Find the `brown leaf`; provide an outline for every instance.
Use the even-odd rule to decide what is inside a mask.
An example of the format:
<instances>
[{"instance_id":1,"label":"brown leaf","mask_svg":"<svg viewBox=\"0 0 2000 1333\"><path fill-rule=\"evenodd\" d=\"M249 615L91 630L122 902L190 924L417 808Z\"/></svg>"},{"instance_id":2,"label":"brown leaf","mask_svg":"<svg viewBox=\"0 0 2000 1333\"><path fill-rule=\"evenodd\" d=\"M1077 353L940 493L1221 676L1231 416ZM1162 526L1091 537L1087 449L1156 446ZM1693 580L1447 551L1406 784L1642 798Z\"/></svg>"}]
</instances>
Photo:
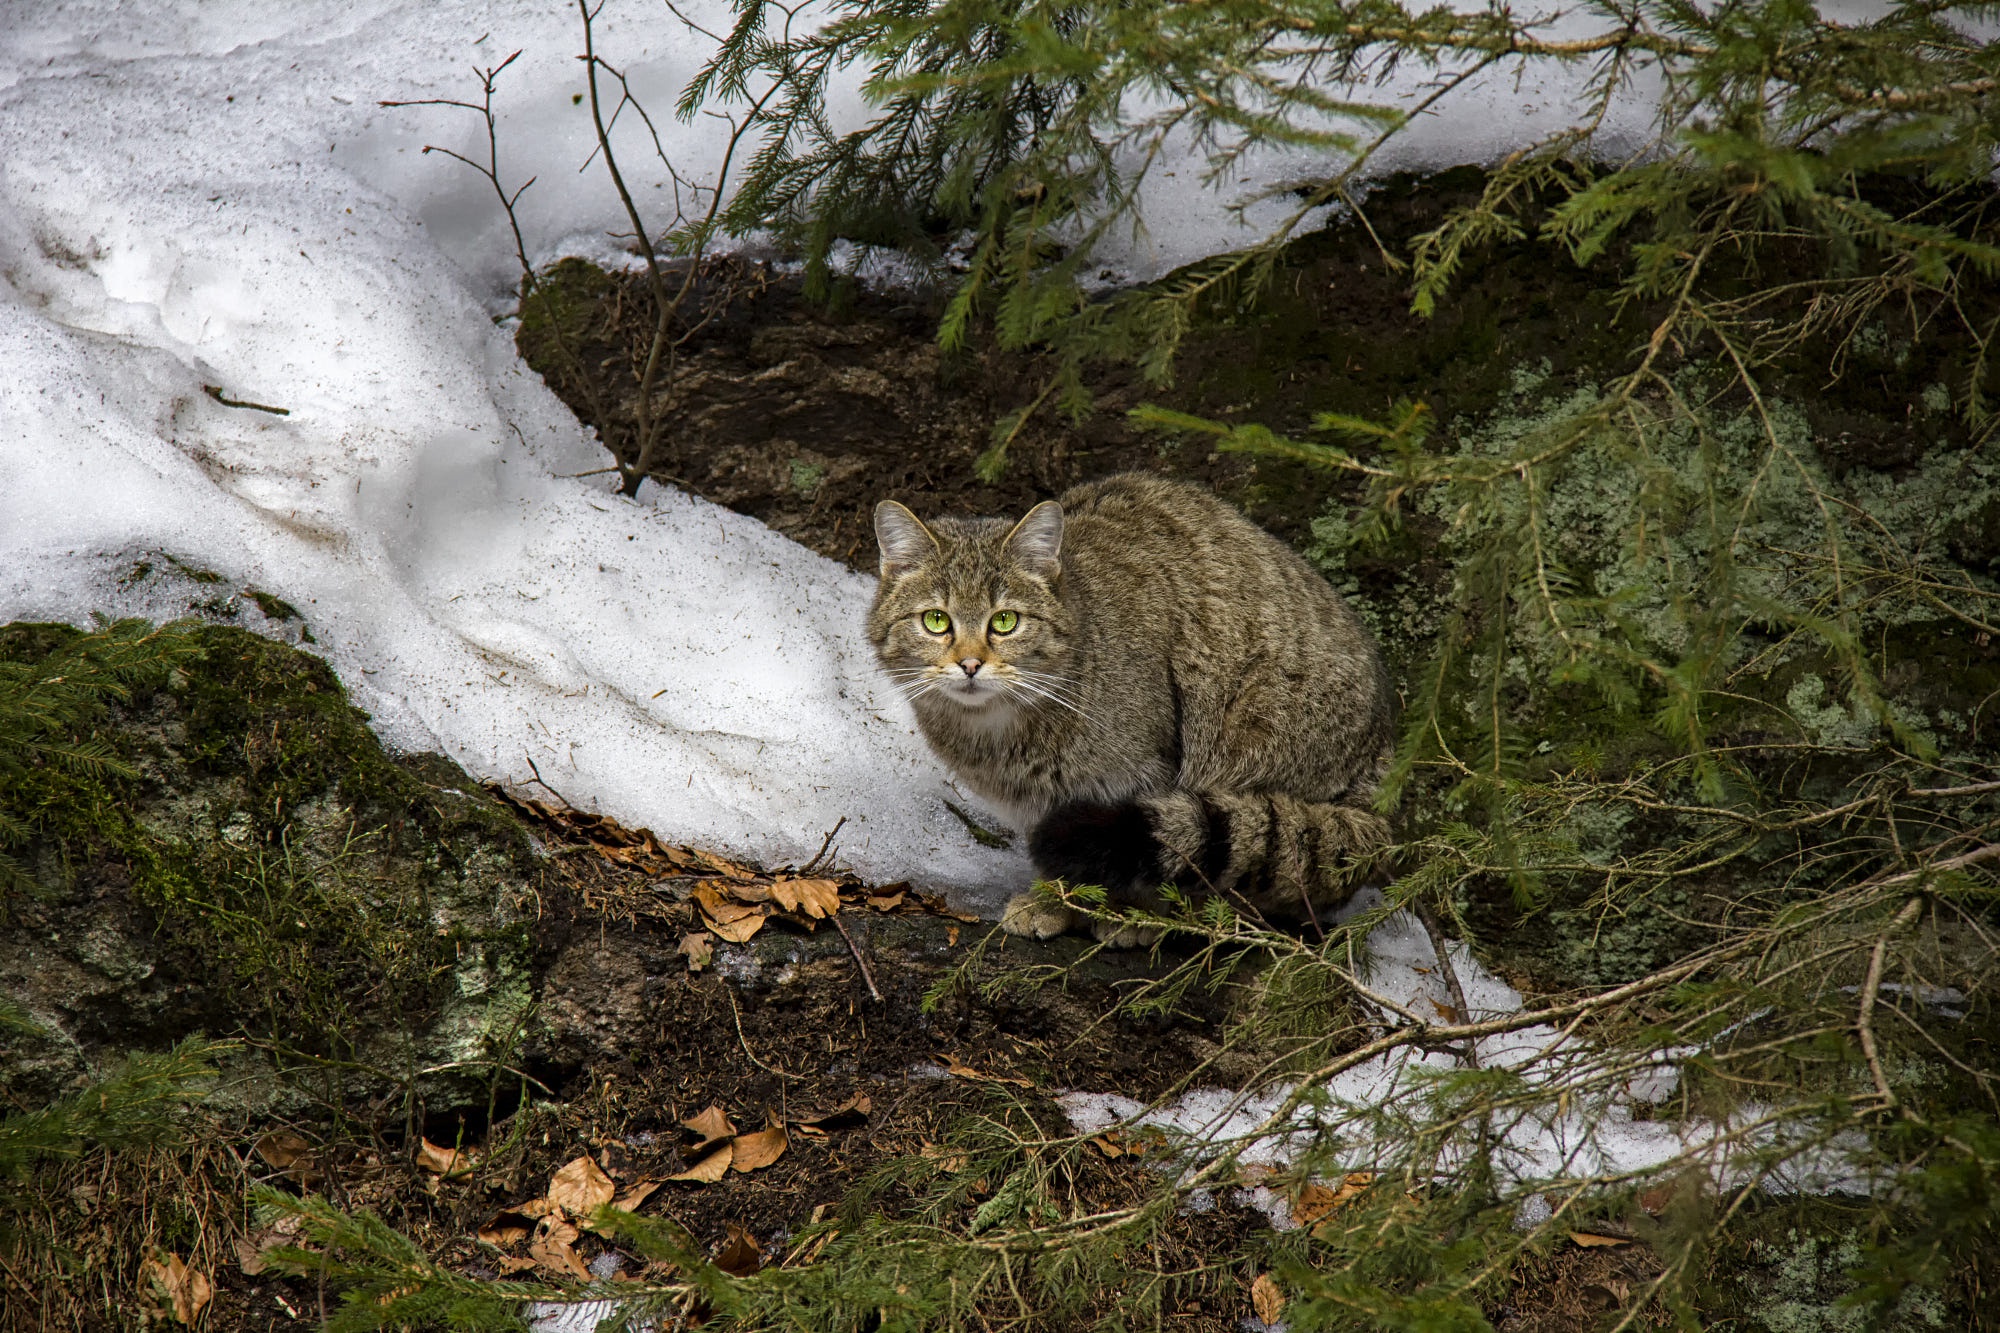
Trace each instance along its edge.
<instances>
[{"instance_id":1,"label":"brown leaf","mask_svg":"<svg viewBox=\"0 0 2000 1333\"><path fill-rule=\"evenodd\" d=\"M142 1274L168 1305L163 1311L182 1324L191 1327L214 1294L213 1284L205 1274L186 1265L178 1255L168 1254L148 1261L142 1268Z\"/></svg>"},{"instance_id":2,"label":"brown leaf","mask_svg":"<svg viewBox=\"0 0 2000 1333\"><path fill-rule=\"evenodd\" d=\"M1300 1225L1310 1225L1368 1190L1374 1182L1374 1174L1369 1172L1355 1172L1346 1174L1336 1188L1313 1182L1305 1185L1292 1205L1292 1215Z\"/></svg>"},{"instance_id":3,"label":"brown leaf","mask_svg":"<svg viewBox=\"0 0 2000 1333\"><path fill-rule=\"evenodd\" d=\"M255 1153L269 1165L282 1171L310 1152L310 1144L299 1135L285 1131L274 1131L262 1135L253 1146Z\"/></svg>"},{"instance_id":4,"label":"brown leaf","mask_svg":"<svg viewBox=\"0 0 2000 1333\"><path fill-rule=\"evenodd\" d=\"M733 1160L734 1152L733 1142L726 1142L688 1170L668 1177L668 1181L686 1181L708 1184L720 1181L729 1170Z\"/></svg>"},{"instance_id":5,"label":"brown leaf","mask_svg":"<svg viewBox=\"0 0 2000 1333\"><path fill-rule=\"evenodd\" d=\"M941 1146L927 1142L920 1149L921 1156L934 1162L937 1171L946 1174L955 1174L963 1170L968 1164L968 1157L962 1154L953 1153Z\"/></svg>"},{"instance_id":6,"label":"brown leaf","mask_svg":"<svg viewBox=\"0 0 2000 1333\"><path fill-rule=\"evenodd\" d=\"M1258 1318L1267 1325L1276 1323L1282 1315L1286 1302L1283 1292L1269 1273L1259 1275L1252 1284L1251 1297L1253 1308Z\"/></svg>"},{"instance_id":7,"label":"brown leaf","mask_svg":"<svg viewBox=\"0 0 2000 1333\"><path fill-rule=\"evenodd\" d=\"M870 895L865 898L866 904L870 909L880 912L893 912L902 904L905 898L905 894L901 892L887 895Z\"/></svg>"},{"instance_id":8,"label":"brown leaf","mask_svg":"<svg viewBox=\"0 0 2000 1333\"><path fill-rule=\"evenodd\" d=\"M552 1215L541 1220L529 1249L530 1255L541 1268L556 1276L588 1281L592 1275L572 1247L580 1234L576 1227Z\"/></svg>"},{"instance_id":9,"label":"brown leaf","mask_svg":"<svg viewBox=\"0 0 2000 1333\"><path fill-rule=\"evenodd\" d=\"M1656 1216L1664 1212L1673 1200L1674 1190L1672 1185L1666 1184L1653 1187L1639 1193L1637 1203L1647 1213Z\"/></svg>"},{"instance_id":10,"label":"brown leaf","mask_svg":"<svg viewBox=\"0 0 2000 1333\"><path fill-rule=\"evenodd\" d=\"M827 879L792 879L775 881L771 886L771 897L786 910L801 913L813 919L823 919L839 911L838 882Z\"/></svg>"},{"instance_id":11,"label":"brown leaf","mask_svg":"<svg viewBox=\"0 0 2000 1333\"><path fill-rule=\"evenodd\" d=\"M688 959L688 971L697 973L712 962L714 946L713 937L703 930L687 933L680 942L677 951Z\"/></svg>"},{"instance_id":12,"label":"brown leaf","mask_svg":"<svg viewBox=\"0 0 2000 1333\"><path fill-rule=\"evenodd\" d=\"M703 849L689 849L689 855L699 864L711 872L733 879L756 879L755 873L740 865Z\"/></svg>"},{"instance_id":13,"label":"brown leaf","mask_svg":"<svg viewBox=\"0 0 2000 1333\"><path fill-rule=\"evenodd\" d=\"M547 1197L551 1203L575 1217L586 1217L598 1207L611 1201L616 1192L614 1184L593 1159L585 1154L567 1163L551 1177Z\"/></svg>"},{"instance_id":14,"label":"brown leaf","mask_svg":"<svg viewBox=\"0 0 2000 1333\"><path fill-rule=\"evenodd\" d=\"M731 1166L736 1171L746 1173L768 1166L782 1157L788 1148L789 1138L782 1124L755 1133L738 1135L734 1141L734 1156Z\"/></svg>"},{"instance_id":15,"label":"brown leaf","mask_svg":"<svg viewBox=\"0 0 2000 1333\"><path fill-rule=\"evenodd\" d=\"M1035 1086L1030 1079L982 1072L964 1064L952 1056L940 1056L950 1074L976 1080L998 1082L1031 1089Z\"/></svg>"},{"instance_id":16,"label":"brown leaf","mask_svg":"<svg viewBox=\"0 0 2000 1333\"><path fill-rule=\"evenodd\" d=\"M1574 1243L1582 1247L1590 1248L1623 1246L1632 1243L1630 1239L1625 1237L1617 1237L1585 1232L1570 1232L1569 1237Z\"/></svg>"},{"instance_id":17,"label":"brown leaf","mask_svg":"<svg viewBox=\"0 0 2000 1333\"><path fill-rule=\"evenodd\" d=\"M771 903L775 897L771 887L762 884L724 881L716 881L719 888L735 902L762 906Z\"/></svg>"},{"instance_id":18,"label":"brown leaf","mask_svg":"<svg viewBox=\"0 0 2000 1333\"><path fill-rule=\"evenodd\" d=\"M694 1116L681 1122L683 1127L698 1136L700 1141L691 1151L701 1153L717 1140L733 1136L737 1129L718 1105L711 1105Z\"/></svg>"},{"instance_id":19,"label":"brown leaf","mask_svg":"<svg viewBox=\"0 0 2000 1333\"><path fill-rule=\"evenodd\" d=\"M634 1212L655 1192L659 1189L661 1182L653 1179L643 1179L634 1183L623 1193L614 1200L612 1206L621 1212Z\"/></svg>"},{"instance_id":20,"label":"brown leaf","mask_svg":"<svg viewBox=\"0 0 2000 1333\"><path fill-rule=\"evenodd\" d=\"M536 1224L533 1218L517 1210L503 1210L493 1216L476 1231L476 1238L481 1242L499 1248L503 1248L527 1239Z\"/></svg>"},{"instance_id":21,"label":"brown leaf","mask_svg":"<svg viewBox=\"0 0 2000 1333\"><path fill-rule=\"evenodd\" d=\"M501 1276L508 1276L537 1266L537 1261L533 1258L516 1257L503 1255L498 1258L498 1270Z\"/></svg>"},{"instance_id":22,"label":"brown leaf","mask_svg":"<svg viewBox=\"0 0 2000 1333\"><path fill-rule=\"evenodd\" d=\"M726 1223L728 1236L713 1261L716 1268L733 1276L746 1277L758 1272L763 1265L762 1251L755 1237L734 1221Z\"/></svg>"},{"instance_id":23,"label":"brown leaf","mask_svg":"<svg viewBox=\"0 0 2000 1333\"><path fill-rule=\"evenodd\" d=\"M515 1206L511 1211L519 1213L530 1219L538 1219L557 1209L547 1197L539 1197Z\"/></svg>"},{"instance_id":24,"label":"brown leaf","mask_svg":"<svg viewBox=\"0 0 2000 1333\"><path fill-rule=\"evenodd\" d=\"M958 925L947 926L946 937L947 947L955 947L959 944L960 930Z\"/></svg>"},{"instance_id":25,"label":"brown leaf","mask_svg":"<svg viewBox=\"0 0 2000 1333\"><path fill-rule=\"evenodd\" d=\"M448 1177L464 1174L470 1170L474 1162L475 1154L472 1149L446 1148L432 1143L426 1138L421 1138L414 1155L415 1164L422 1170L438 1175Z\"/></svg>"},{"instance_id":26,"label":"brown leaf","mask_svg":"<svg viewBox=\"0 0 2000 1333\"><path fill-rule=\"evenodd\" d=\"M872 1111L872 1100L865 1094L857 1094L833 1109L795 1118L795 1123L803 1127L821 1130L832 1130L852 1128L864 1122Z\"/></svg>"},{"instance_id":27,"label":"brown leaf","mask_svg":"<svg viewBox=\"0 0 2000 1333\"><path fill-rule=\"evenodd\" d=\"M744 914L725 923L709 917L705 923L710 931L722 939L734 943L746 943L764 926L766 918L761 912L750 908L736 909Z\"/></svg>"},{"instance_id":28,"label":"brown leaf","mask_svg":"<svg viewBox=\"0 0 2000 1333\"><path fill-rule=\"evenodd\" d=\"M1088 1141L1094 1148L1108 1159L1116 1159L1125 1155L1125 1149L1120 1145L1109 1135L1102 1135Z\"/></svg>"},{"instance_id":29,"label":"brown leaf","mask_svg":"<svg viewBox=\"0 0 2000 1333\"><path fill-rule=\"evenodd\" d=\"M322 1176L317 1159L308 1142L297 1134L285 1131L273 1131L262 1136L253 1144L253 1151L271 1167L283 1171L301 1186L309 1186Z\"/></svg>"},{"instance_id":30,"label":"brown leaf","mask_svg":"<svg viewBox=\"0 0 2000 1333\"><path fill-rule=\"evenodd\" d=\"M301 1230L303 1219L295 1215L286 1215L235 1239L233 1245L240 1270L247 1276L256 1276L265 1271L267 1264L264 1256L269 1250L294 1242Z\"/></svg>"}]
</instances>

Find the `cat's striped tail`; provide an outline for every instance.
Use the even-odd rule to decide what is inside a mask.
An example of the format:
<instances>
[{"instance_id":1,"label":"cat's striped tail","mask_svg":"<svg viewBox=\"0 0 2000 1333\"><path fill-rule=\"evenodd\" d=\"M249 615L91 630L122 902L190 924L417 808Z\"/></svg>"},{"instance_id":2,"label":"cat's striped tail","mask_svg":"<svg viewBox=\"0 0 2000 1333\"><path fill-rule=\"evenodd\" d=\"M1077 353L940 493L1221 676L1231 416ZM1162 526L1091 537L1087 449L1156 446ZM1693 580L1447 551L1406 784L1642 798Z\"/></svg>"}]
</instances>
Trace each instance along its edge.
<instances>
[{"instance_id":1,"label":"cat's striped tail","mask_svg":"<svg viewBox=\"0 0 2000 1333\"><path fill-rule=\"evenodd\" d=\"M1216 893L1269 917L1297 920L1342 902L1374 855L1391 840L1388 822L1362 804L1306 801L1280 794L1197 792L1178 789L1118 803L1074 802L1052 811L1030 834L1030 855L1042 877L1105 887L1114 904L1153 907L1161 884L1172 884L1195 894Z\"/></svg>"}]
</instances>

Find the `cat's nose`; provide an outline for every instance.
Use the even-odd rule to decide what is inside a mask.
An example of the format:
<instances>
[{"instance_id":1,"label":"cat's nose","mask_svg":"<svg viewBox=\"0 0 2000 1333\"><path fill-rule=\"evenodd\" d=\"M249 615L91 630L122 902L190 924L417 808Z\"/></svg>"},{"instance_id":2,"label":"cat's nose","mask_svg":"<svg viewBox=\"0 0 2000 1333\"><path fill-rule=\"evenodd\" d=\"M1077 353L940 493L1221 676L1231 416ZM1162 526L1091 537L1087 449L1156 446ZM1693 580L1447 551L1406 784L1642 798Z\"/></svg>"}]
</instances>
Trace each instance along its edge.
<instances>
[{"instance_id":1,"label":"cat's nose","mask_svg":"<svg viewBox=\"0 0 2000 1333\"><path fill-rule=\"evenodd\" d=\"M968 678L974 677L983 665L982 659L974 657L968 657L960 660L958 664Z\"/></svg>"}]
</instances>

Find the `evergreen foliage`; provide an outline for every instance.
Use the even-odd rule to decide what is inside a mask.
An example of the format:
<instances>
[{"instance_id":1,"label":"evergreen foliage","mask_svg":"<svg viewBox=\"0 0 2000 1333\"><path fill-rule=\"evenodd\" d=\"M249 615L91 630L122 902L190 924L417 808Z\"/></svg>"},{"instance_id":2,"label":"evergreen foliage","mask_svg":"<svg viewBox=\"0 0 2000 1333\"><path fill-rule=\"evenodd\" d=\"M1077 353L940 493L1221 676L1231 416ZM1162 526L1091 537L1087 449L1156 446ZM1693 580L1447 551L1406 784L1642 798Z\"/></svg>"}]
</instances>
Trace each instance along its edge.
<instances>
[{"instance_id":1,"label":"evergreen foliage","mask_svg":"<svg viewBox=\"0 0 2000 1333\"><path fill-rule=\"evenodd\" d=\"M213 1062L233 1044L189 1037L164 1054L136 1054L101 1079L49 1105L0 1117L0 1178L18 1182L42 1159L75 1155L90 1146L122 1151L168 1142L182 1126L182 1112L203 1095L206 1083L216 1075ZM19 1016L19 1010L0 1018L12 1024Z\"/></svg>"},{"instance_id":2,"label":"evergreen foliage","mask_svg":"<svg viewBox=\"0 0 2000 1333\"><path fill-rule=\"evenodd\" d=\"M836 0L830 21L802 34L775 0L736 0L737 21L680 104L684 117L706 103L764 99L762 142L723 221L746 233L778 227L803 247L810 275L823 282L838 240L891 244L928 258L955 289L939 335L956 346L982 318L1006 347L1046 346L1057 354L1042 401L1088 406L1079 366L1092 357L1133 360L1156 382L1169 378L1178 341L1201 310L1254 301L1283 243L1335 205L1365 210L1355 188L1372 159L1414 119L1450 104L1469 82L1563 67L1587 72L1587 98L1572 126L1513 152L1492 175L1485 196L1388 264L1409 269L1415 308L1432 310L1467 256L1486 243L1536 234L1585 264L1615 251L1628 298L1672 301L1675 320L1647 345L1634 374L1647 375L1684 329L1708 334L1750 366L1807 331L1850 333L1885 303L1911 301L1945 321L1967 318L1962 285L1993 274L2000 250L1980 235L1995 133L1996 54L1976 33L1985 4L1902 0L1853 23L1796 0L1697 6L1678 0L1595 0L1562 9L1562 22L1497 6L1468 13L1383 0L1143 0L1106 4L1005 0ZM1266 192L1285 206L1260 244L1196 264L1153 287L1092 299L1096 242L1143 226L1142 187L1159 170L1219 183L1254 149L1286 150L1297 174ZM835 131L824 100L832 70L864 67L873 113L858 129ZM1809 276L1734 291L1719 276L1789 252ZM1968 412L1982 413L1990 320L1966 328L1976 351L1955 391ZM1429 92L1397 108L1367 97L1370 83L1408 67L1428 73ZM1615 112L1621 94L1657 99L1649 124L1636 135ZM1869 183L1885 173L1926 187L1922 198L1884 199ZM1003 420L996 448L1019 428Z\"/></svg>"}]
</instances>

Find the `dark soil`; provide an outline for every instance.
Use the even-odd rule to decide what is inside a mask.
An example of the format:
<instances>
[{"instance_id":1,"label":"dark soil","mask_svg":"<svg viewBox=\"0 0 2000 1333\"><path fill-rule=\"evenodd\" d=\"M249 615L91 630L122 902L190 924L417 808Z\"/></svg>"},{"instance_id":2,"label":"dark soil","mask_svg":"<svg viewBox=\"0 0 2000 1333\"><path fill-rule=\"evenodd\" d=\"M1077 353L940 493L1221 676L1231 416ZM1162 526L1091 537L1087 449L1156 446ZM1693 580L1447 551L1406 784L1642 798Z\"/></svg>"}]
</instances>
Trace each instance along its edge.
<instances>
[{"instance_id":1,"label":"dark soil","mask_svg":"<svg viewBox=\"0 0 2000 1333\"><path fill-rule=\"evenodd\" d=\"M806 299L797 280L732 269L712 285L735 293L692 344L672 394L661 399L668 426L656 477L757 518L819 552L861 568L874 567L871 510L882 498L901 499L921 513L1016 513L1078 482L1125 470L1157 471L1202 482L1287 539L1302 543L1338 483L1301 465L1225 455L1133 426L1125 411L1149 402L1232 422L1259 421L1281 431L1303 430L1318 411L1380 417L1402 398L1420 397L1443 419L1488 409L1508 389L1515 366L1545 361L1553 375L1596 374L1644 335L1637 313L1618 315L1602 273L1559 264L1523 245L1471 262L1460 292L1432 319L1410 313L1406 277L1391 269L1365 228L1342 225L1292 245L1269 292L1252 310L1212 310L1185 343L1173 385L1144 384L1127 366L1099 366L1090 373L1096 411L1075 421L1045 406L1010 445L1007 472L991 485L976 477L972 463L991 445L995 421L1034 402L1051 368L1043 358L992 349L947 354L936 344L936 301L922 293L844 289L831 306ZM629 450L641 357L653 309L641 277L617 278L570 260L549 275L557 319L530 300L518 341L525 358L622 455ZM1370 221L1385 237L1410 237L1477 195L1482 177L1470 168L1421 181L1393 180L1369 199ZM571 342L569 354L549 331L559 326Z\"/></svg>"}]
</instances>

